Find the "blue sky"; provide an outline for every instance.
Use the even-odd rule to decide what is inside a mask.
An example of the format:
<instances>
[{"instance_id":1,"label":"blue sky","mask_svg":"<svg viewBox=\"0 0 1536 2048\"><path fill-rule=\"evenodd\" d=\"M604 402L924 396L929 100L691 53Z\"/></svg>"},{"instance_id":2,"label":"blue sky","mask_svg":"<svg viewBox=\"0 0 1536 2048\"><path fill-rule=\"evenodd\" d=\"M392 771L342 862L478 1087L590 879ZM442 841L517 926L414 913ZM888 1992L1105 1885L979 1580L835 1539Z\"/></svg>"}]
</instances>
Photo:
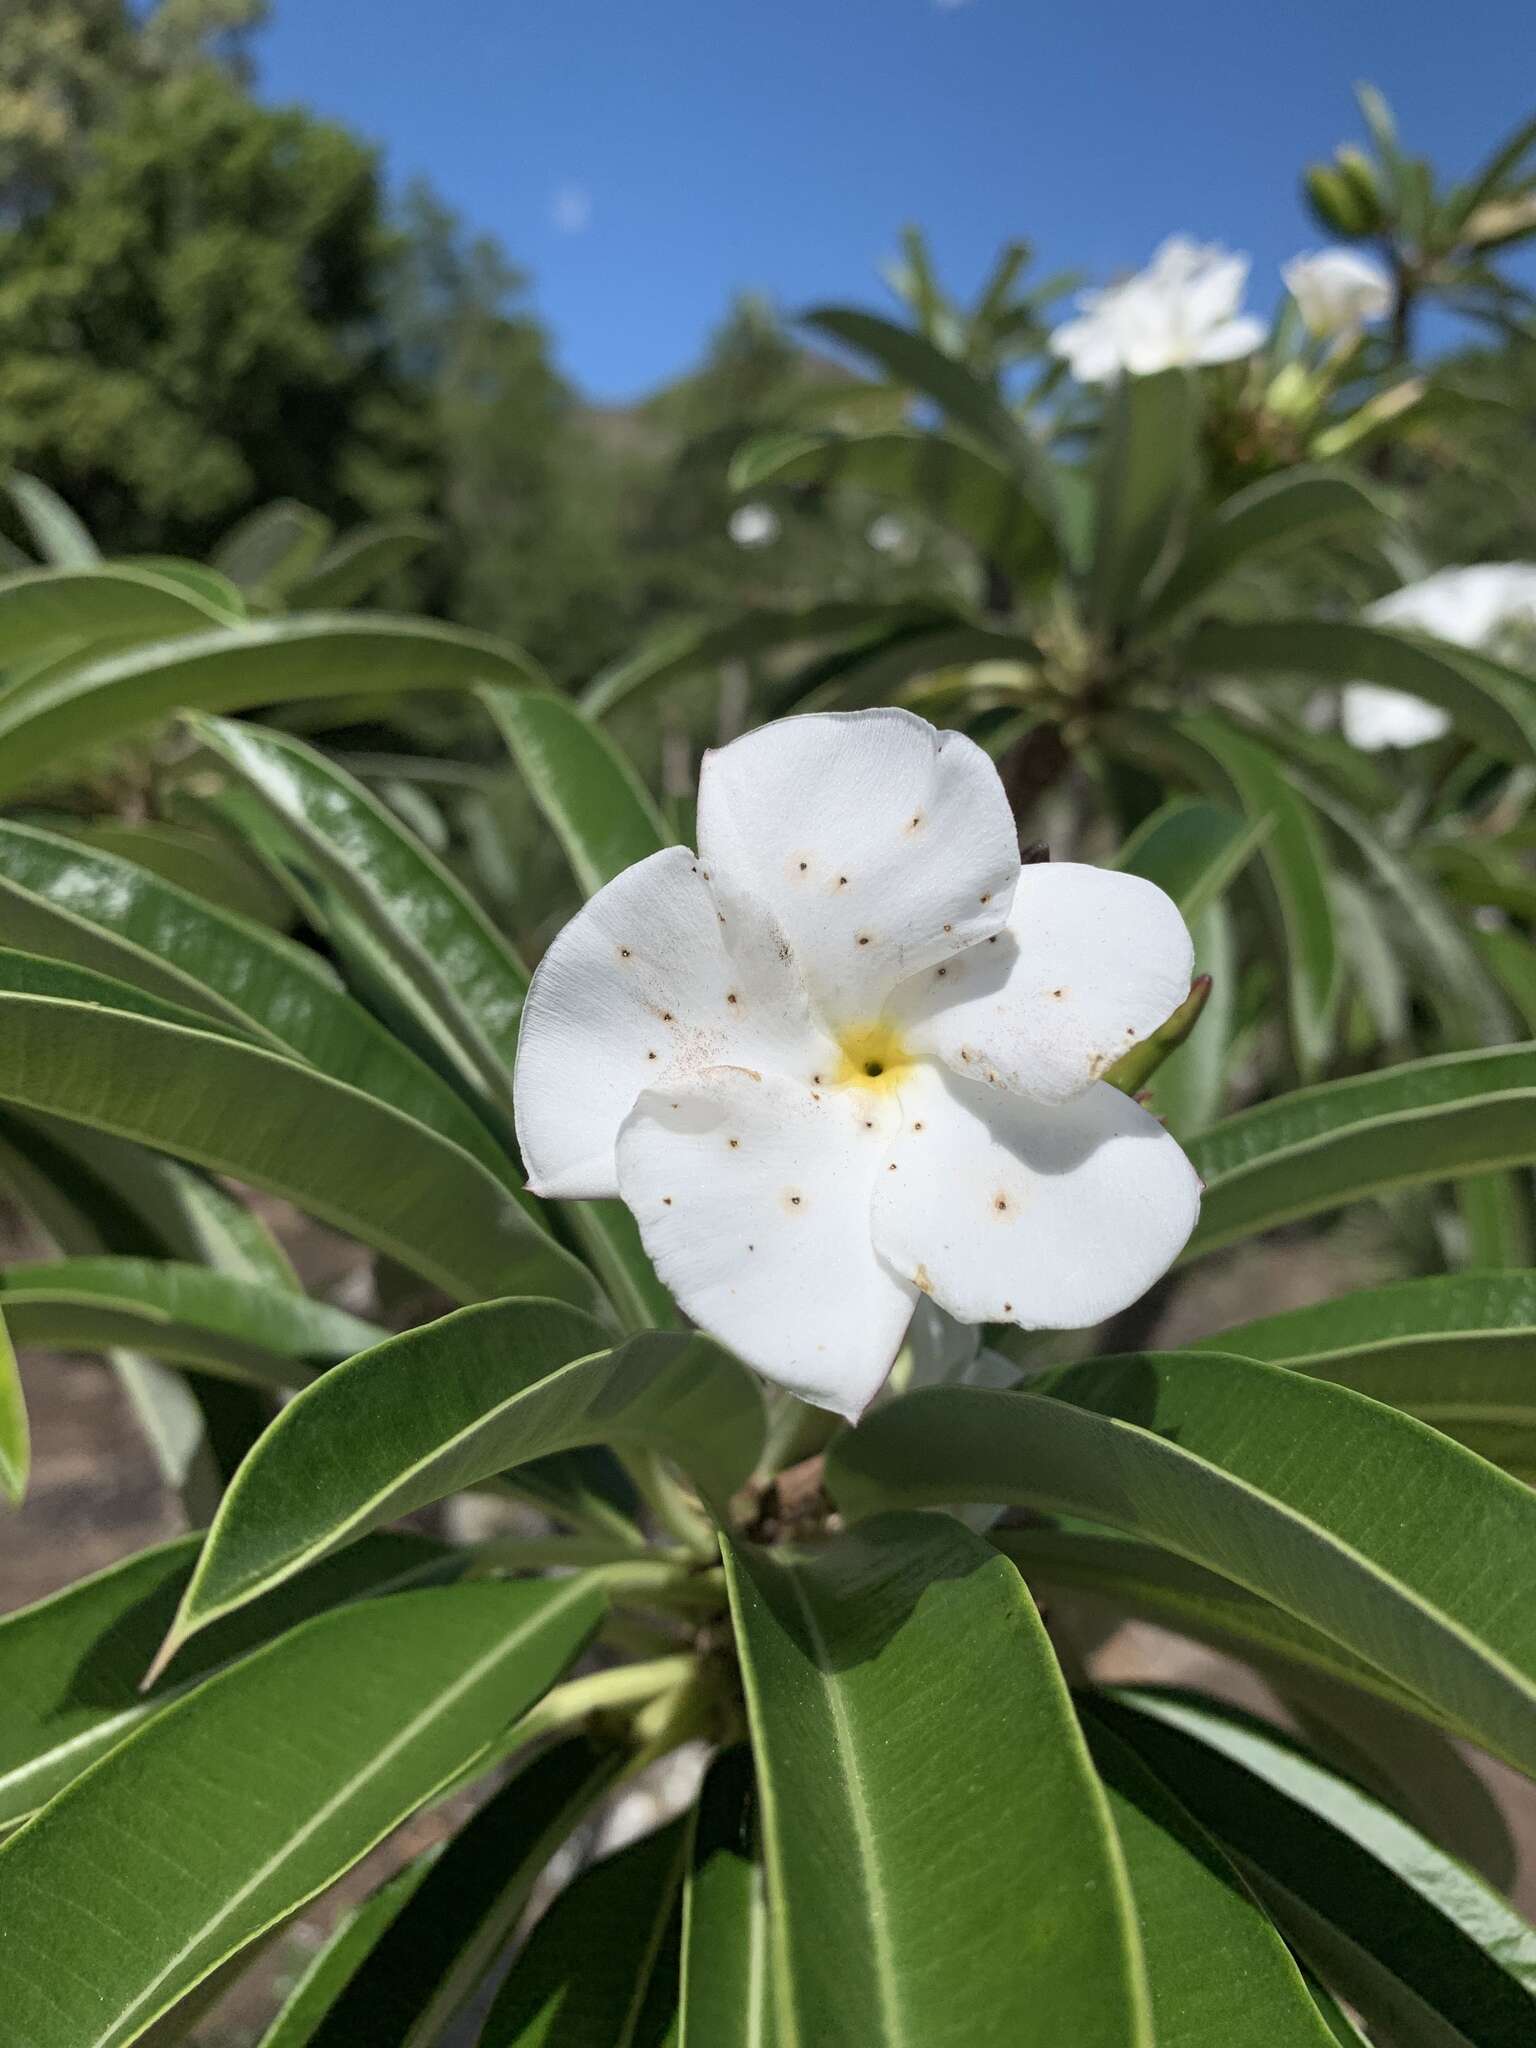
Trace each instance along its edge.
<instances>
[{"instance_id":1,"label":"blue sky","mask_svg":"<svg viewBox=\"0 0 1536 2048\"><path fill-rule=\"evenodd\" d=\"M972 286L1003 238L1024 234L1045 266L1108 274L1140 264L1163 234L1180 229L1253 252L1253 299L1271 304L1280 260L1317 238L1296 197L1299 166L1360 131L1349 87L1369 76L1393 99L1408 144L1458 174L1530 109L1536 34L1527 0L1293 0L1261 6L1231 0L560 0L279 0L258 50L263 95L335 115L382 145L392 181L424 172L449 202L529 269L563 368L594 398L632 398L689 366L736 288L764 291L788 310L828 299L880 302L877 268L906 220L923 224L952 283Z\"/></svg>"}]
</instances>

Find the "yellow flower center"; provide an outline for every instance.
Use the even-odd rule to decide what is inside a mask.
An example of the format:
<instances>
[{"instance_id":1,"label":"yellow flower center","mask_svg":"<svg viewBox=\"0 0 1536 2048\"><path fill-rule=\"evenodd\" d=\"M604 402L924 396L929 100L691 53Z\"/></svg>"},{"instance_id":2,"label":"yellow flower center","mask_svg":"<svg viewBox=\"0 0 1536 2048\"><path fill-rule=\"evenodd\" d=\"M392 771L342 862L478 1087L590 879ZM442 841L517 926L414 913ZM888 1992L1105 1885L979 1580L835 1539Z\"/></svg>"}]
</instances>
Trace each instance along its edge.
<instances>
[{"instance_id":1,"label":"yellow flower center","mask_svg":"<svg viewBox=\"0 0 1536 2048\"><path fill-rule=\"evenodd\" d=\"M850 1027L841 1034L839 1041L842 1061L834 1080L841 1086L854 1086L879 1093L893 1092L915 1057L893 1027L883 1021Z\"/></svg>"}]
</instances>

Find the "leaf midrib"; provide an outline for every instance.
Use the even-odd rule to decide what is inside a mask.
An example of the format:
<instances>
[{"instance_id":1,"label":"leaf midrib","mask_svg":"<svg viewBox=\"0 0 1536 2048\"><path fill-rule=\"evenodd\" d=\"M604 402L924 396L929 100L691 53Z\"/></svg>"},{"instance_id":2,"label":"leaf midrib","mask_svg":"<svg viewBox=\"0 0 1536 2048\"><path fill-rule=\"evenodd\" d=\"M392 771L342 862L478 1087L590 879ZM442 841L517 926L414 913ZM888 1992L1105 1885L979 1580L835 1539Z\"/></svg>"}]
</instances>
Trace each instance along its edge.
<instances>
[{"instance_id":1,"label":"leaf midrib","mask_svg":"<svg viewBox=\"0 0 1536 2048\"><path fill-rule=\"evenodd\" d=\"M871 1935L871 1956L885 2036L892 2045L909 2042L896 1979L878 1834L872 1823L857 1745L854 1739L846 1705L835 1682L826 1642L794 1565L782 1568L810 1638L842 1773L847 1806L857 1846L862 1891L867 1903L867 1921Z\"/></svg>"}]
</instances>

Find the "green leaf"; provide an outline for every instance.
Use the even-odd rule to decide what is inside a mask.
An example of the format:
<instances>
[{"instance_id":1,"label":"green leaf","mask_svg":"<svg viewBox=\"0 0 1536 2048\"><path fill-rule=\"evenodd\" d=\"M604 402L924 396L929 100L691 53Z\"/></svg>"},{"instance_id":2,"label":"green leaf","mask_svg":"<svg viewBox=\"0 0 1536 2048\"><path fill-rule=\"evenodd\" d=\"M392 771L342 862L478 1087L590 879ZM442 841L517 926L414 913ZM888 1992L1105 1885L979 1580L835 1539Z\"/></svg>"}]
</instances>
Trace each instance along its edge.
<instances>
[{"instance_id":1,"label":"green leaf","mask_svg":"<svg viewBox=\"0 0 1536 2048\"><path fill-rule=\"evenodd\" d=\"M81 646L97 640L171 639L180 634L204 631L221 621L221 613L174 581L150 571L121 566L84 569L31 569L0 579L0 668L10 667L57 646ZM21 687L14 680L0 690L0 700L8 704Z\"/></svg>"},{"instance_id":2,"label":"green leaf","mask_svg":"<svg viewBox=\"0 0 1536 2048\"><path fill-rule=\"evenodd\" d=\"M359 2044L391 2042L398 2048L431 2048L511 1941L549 1858L618 1776L625 1752L578 1735L567 1738L517 1770L512 1779L475 1813L433 1861L402 1909L390 1916L387 1939L374 1944L306 2040L314 2048L359 2048Z\"/></svg>"},{"instance_id":3,"label":"green leaf","mask_svg":"<svg viewBox=\"0 0 1536 2048\"><path fill-rule=\"evenodd\" d=\"M117 1013L242 1044L252 1044L255 1040L240 1025L214 1020L188 1007L150 994L114 977L55 958L0 946L0 993L100 1006Z\"/></svg>"},{"instance_id":4,"label":"green leaf","mask_svg":"<svg viewBox=\"0 0 1536 2048\"><path fill-rule=\"evenodd\" d=\"M361 924L391 972L390 988L429 1036L447 1033L462 1065L507 1119L511 1117L511 1073L527 974L515 952L442 863L360 784L299 739L227 720L197 719L194 730L267 812L300 865L315 875Z\"/></svg>"},{"instance_id":5,"label":"green leaf","mask_svg":"<svg viewBox=\"0 0 1536 2048\"><path fill-rule=\"evenodd\" d=\"M944 1388L912 1393L881 1408L837 1440L828 1456L828 1485L845 1512L968 1501L1004 1502L1089 1518L1160 1544L1260 1594L1372 1664L1453 1728L1536 1775L1536 1606L1509 1600L1506 1587L1536 1539L1536 1495L1423 1425L1352 1391L1262 1364L1206 1351L1095 1360L1057 1372L1025 1391ZM1390 1496L1360 1485L1362 1472L1391 1472ZM1398 1510L1404 1499L1419 1504L1411 1518Z\"/></svg>"},{"instance_id":6,"label":"green leaf","mask_svg":"<svg viewBox=\"0 0 1536 2048\"><path fill-rule=\"evenodd\" d=\"M1304 619L1241 623L1206 623L1195 632L1183 657L1190 673L1236 676L1251 684L1269 676L1298 677L1338 684L1359 680L1407 692L1444 708L1460 731L1502 759L1526 761L1536 756L1536 681L1485 655L1422 636L1358 622Z\"/></svg>"},{"instance_id":7,"label":"green leaf","mask_svg":"<svg viewBox=\"0 0 1536 2048\"><path fill-rule=\"evenodd\" d=\"M9 1305L0 1300L0 1488L13 1504L19 1505L25 1495L30 1465L30 1437L23 1390L13 1345L14 1315L2 1312ZM1 1284L9 1276L0 1276Z\"/></svg>"},{"instance_id":8,"label":"green leaf","mask_svg":"<svg viewBox=\"0 0 1536 2048\"><path fill-rule=\"evenodd\" d=\"M1421 991L1459 1044L1502 1043L1514 1035L1514 1013L1480 958L1465 923L1415 869L1397 857L1354 809L1316 779L1298 773L1293 776L1306 798L1353 849L1368 877L1402 919L1398 946L1417 969Z\"/></svg>"},{"instance_id":9,"label":"green leaf","mask_svg":"<svg viewBox=\"0 0 1536 2048\"><path fill-rule=\"evenodd\" d=\"M1265 903L1284 951L1288 1013L1297 1065L1305 1076L1314 1073L1329 1057L1341 980L1341 964L1328 881L1328 863L1320 826L1307 800L1296 792L1290 773L1264 745L1235 731L1224 719L1209 714L1175 721L1121 714L1106 733L1119 752L1141 765L1165 766L1225 801L1235 801L1261 837L1257 850L1266 882Z\"/></svg>"},{"instance_id":10,"label":"green leaf","mask_svg":"<svg viewBox=\"0 0 1536 2048\"><path fill-rule=\"evenodd\" d=\"M0 1886L7 1900L7 1942L0 1954L0 1997L27 2048L114 2048L131 2040L226 1958L335 1879L538 1699L587 1639L601 1612L600 1596L579 1580L463 1585L366 1601L316 1618L218 1677L152 1721L63 1793L0 1849ZM59 1901L84 1897L93 1902L89 1944ZM175 1855L144 1855L147 1840L175 1842Z\"/></svg>"},{"instance_id":11,"label":"green leaf","mask_svg":"<svg viewBox=\"0 0 1536 2048\"><path fill-rule=\"evenodd\" d=\"M1120 376L1107 396L1100 438L1095 486L1095 526L1085 605L1090 623L1112 634L1138 613L1155 585L1158 571L1177 555L1198 482L1198 388L1193 374L1183 369L1170 369L1151 376Z\"/></svg>"},{"instance_id":12,"label":"green leaf","mask_svg":"<svg viewBox=\"0 0 1536 2048\"><path fill-rule=\"evenodd\" d=\"M1090 1714L1121 1737L1220 1840L1293 1941L1367 2019L1403 2048L1522 2048L1536 2025L1536 1935L1493 1890L1382 1806L1255 1722L1153 1693L1127 1693L1093 1701Z\"/></svg>"},{"instance_id":13,"label":"green leaf","mask_svg":"<svg viewBox=\"0 0 1536 2048\"><path fill-rule=\"evenodd\" d=\"M1470 935L1478 954L1516 1007L1528 1031L1536 1035L1536 950L1524 934L1509 930L1477 931Z\"/></svg>"},{"instance_id":14,"label":"green leaf","mask_svg":"<svg viewBox=\"0 0 1536 2048\"><path fill-rule=\"evenodd\" d=\"M684 1893L680 1974L680 2022L676 2048L772 2048L776 2041L767 1924L767 1883L760 1852L756 1790L750 1748L742 1744L715 1757L700 1795Z\"/></svg>"},{"instance_id":15,"label":"green leaf","mask_svg":"<svg viewBox=\"0 0 1536 2048\"><path fill-rule=\"evenodd\" d=\"M7 1171L25 1178L25 1199L55 1242L70 1255L91 1256L101 1253L172 1258L213 1267L232 1276L298 1294L303 1291L284 1251L254 1211L201 1172L128 1141L49 1116L34 1114L11 1122L5 1133Z\"/></svg>"},{"instance_id":16,"label":"green leaf","mask_svg":"<svg viewBox=\"0 0 1536 2048\"><path fill-rule=\"evenodd\" d=\"M566 699L524 691L489 688L480 694L506 742L528 791L557 838L583 895L589 896L628 867L673 842L648 790L618 747Z\"/></svg>"},{"instance_id":17,"label":"green leaf","mask_svg":"<svg viewBox=\"0 0 1536 2048\"><path fill-rule=\"evenodd\" d=\"M338 1921L327 1940L315 1952L259 2043L259 2048L311 2048L323 2038L321 2028L361 1964L384 1943L395 1921L437 1860L430 1851L409 1864Z\"/></svg>"},{"instance_id":18,"label":"green leaf","mask_svg":"<svg viewBox=\"0 0 1536 2048\"><path fill-rule=\"evenodd\" d=\"M338 1603L393 1589L451 1569L450 1554L422 1536L377 1534L205 1632L146 1693L140 1683L174 1613L201 1547L201 1535L183 1536L74 1583L55 1595L0 1619L0 1655L7 1677L0 1703L0 1825L11 1825L37 1809L123 1738L208 1674Z\"/></svg>"},{"instance_id":19,"label":"green leaf","mask_svg":"<svg viewBox=\"0 0 1536 2048\"><path fill-rule=\"evenodd\" d=\"M783 2048L969 2048L973 2042L1030 2038L1088 2048L1149 2048L1152 2037L1132 1908L1117 1842L1044 1629L1013 1567L949 1517L891 1515L806 1552L760 1551L721 1536L761 1792L775 1994Z\"/></svg>"},{"instance_id":20,"label":"green leaf","mask_svg":"<svg viewBox=\"0 0 1536 2048\"><path fill-rule=\"evenodd\" d=\"M1042 661L1040 646L1022 634L964 622L933 630L912 630L894 634L880 644L832 656L815 665L815 685L802 694L799 687L807 678L797 678L784 709L786 715L833 709L868 708L895 701L943 721L943 704L935 705L934 693L947 692L952 702L978 708L995 689L1000 701L1017 704L1021 687L1014 683L982 686L969 674L974 665L1004 663L1016 670L1034 668Z\"/></svg>"},{"instance_id":21,"label":"green leaf","mask_svg":"<svg viewBox=\"0 0 1536 2048\"><path fill-rule=\"evenodd\" d=\"M183 1262L107 1257L15 1264L0 1274L0 1307L19 1346L59 1350L128 1347L162 1359L280 1389L303 1383L316 1372L379 1342L387 1334L373 1325L295 1293Z\"/></svg>"},{"instance_id":22,"label":"green leaf","mask_svg":"<svg viewBox=\"0 0 1536 2048\"><path fill-rule=\"evenodd\" d=\"M218 909L131 862L30 827L0 820L0 939L93 969L196 1011L224 1026L231 1024L390 1105L451 1140L509 1182L514 1172L506 1155L454 1089L343 992L317 955L231 912Z\"/></svg>"},{"instance_id":23,"label":"green leaf","mask_svg":"<svg viewBox=\"0 0 1536 2048\"><path fill-rule=\"evenodd\" d=\"M295 609L346 607L356 602L407 565L441 538L439 530L427 522L409 518L368 524L347 535L327 549L308 570L288 580L284 592L286 602Z\"/></svg>"},{"instance_id":24,"label":"green leaf","mask_svg":"<svg viewBox=\"0 0 1536 2048\"><path fill-rule=\"evenodd\" d=\"M397 1259L461 1300L536 1289L589 1305L598 1299L592 1277L528 1218L506 1187L468 1154L396 1110L291 1060L222 1038L83 1003L28 995L0 994L0 1100L86 1122L98 1129L159 1148L287 1199Z\"/></svg>"},{"instance_id":25,"label":"green leaf","mask_svg":"<svg viewBox=\"0 0 1536 2048\"><path fill-rule=\"evenodd\" d=\"M1519 1858L1496 1793L1470 1761L1465 1745L1420 1717L1355 1686L1314 1673L1293 1674L1276 1686L1277 1694L1300 1736L1325 1762L1380 1799L1506 1893L1514 1886Z\"/></svg>"},{"instance_id":26,"label":"green leaf","mask_svg":"<svg viewBox=\"0 0 1536 2048\"><path fill-rule=\"evenodd\" d=\"M1202 800L1174 797L1146 819L1123 845L1114 866L1152 881L1171 896L1189 923L1221 896L1245 866L1269 828L1267 817L1252 821Z\"/></svg>"},{"instance_id":27,"label":"green leaf","mask_svg":"<svg viewBox=\"0 0 1536 2048\"><path fill-rule=\"evenodd\" d=\"M1085 1730L1126 1860L1147 1967L1157 2048L1322 2048L1333 2040L1278 1932L1216 1843L1127 1745L1104 1724L1090 1719Z\"/></svg>"},{"instance_id":28,"label":"green leaf","mask_svg":"<svg viewBox=\"0 0 1536 2048\"><path fill-rule=\"evenodd\" d=\"M213 613L228 620L238 620L249 616L244 594L228 577L201 563L170 555L141 554L120 559L114 566L147 571L188 591L212 608Z\"/></svg>"},{"instance_id":29,"label":"green leaf","mask_svg":"<svg viewBox=\"0 0 1536 2048\"><path fill-rule=\"evenodd\" d=\"M54 818L46 822L63 837L90 849L113 854L188 892L198 902L211 905L271 929L287 930L293 922L287 899L268 878L258 863L223 839L196 827L155 822L126 822L111 818L84 820Z\"/></svg>"},{"instance_id":30,"label":"green leaf","mask_svg":"<svg viewBox=\"0 0 1536 2048\"><path fill-rule=\"evenodd\" d=\"M706 1337L654 1334L609 1349L610 1335L590 1317L556 1303L516 1300L483 1304L390 1339L318 1379L282 1411L226 1494L174 1632L178 1640L361 1533L518 1463L589 1443L614 1442L663 1451L688 1467L707 1490L724 1500L748 1477L762 1444L762 1396L746 1371ZM333 1455L338 1442L350 1446L346 1461Z\"/></svg>"},{"instance_id":31,"label":"green leaf","mask_svg":"<svg viewBox=\"0 0 1536 2048\"><path fill-rule=\"evenodd\" d=\"M1536 1481L1536 1381L1529 1364L1536 1351L1536 1271L1500 1271L1432 1276L1404 1281L1241 1325L1190 1346L1262 1360L1350 1387L1410 1413L1528 1481Z\"/></svg>"},{"instance_id":32,"label":"green leaf","mask_svg":"<svg viewBox=\"0 0 1536 2048\"><path fill-rule=\"evenodd\" d=\"M1263 1230L1378 1194L1389 1187L1422 1184L1536 1161L1536 1046L1448 1054L1301 1090L1228 1118L1194 1141L1189 1153L1206 1184L1201 1220L1187 1254L1193 1258Z\"/></svg>"},{"instance_id":33,"label":"green leaf","mask_svg":"<svg viewBox=\"0 0 1536 2048\"><path fill-rule=\"evenodd\" d=\"M295 578L307 572L322 554L333 531L332 522L314 509L291 499L278 499L247 514L221 540L213 553L213 567L241 588L264 596L281 594Z\"/></svg>"},{"instance_id":34,"label":"green leaf","mask_svg":"<svg viewBox=\"0 0 1536 2048\"><path fill-rule=\"evenodd\" d=\"M667 2048L673 2037L677 2000L678 1897L688 1846L687 1822L678 1820L585 1870L557 1897L518 1956L479 2037L479 2048L616 2048Z\"/></svg>"},{"instance_id":35,"label":"green leaf","mask_svg":"<svg viewBox=\"0 0 1536 2048\"><path fill-rule=\"evenodd\" d=\"M399 689L462 689L493 680L544 687L528 659L505 642L439 622L374 614L318 613L202 631L72 667L22 695L0 697L0 741L5 749L0 794L9 794L72 753L126 737L183 708L223 712L320 696L385 695Z\"/></svg>"},{"instance_id":36,"label":"green leaf","mask_svg":"<svg viewBox=\"0 0 1536 2048\"><path fill-rule=\"evenodd\" d=\"M1301 465L1264 478L1224 500L1192 535L1188 546L1148 608L1145 624L1161 626L1253 557L1275 549L1299 547L1342 528L1381 520L1383 510L1363 487L1342 473Z\"/></svg>"},{"instance_id":37,"label":"green leaf","mask_svg":"<svg viewBox=\"0 0 1536 2048\"><path fill-rule=\"evenodd\" d=\"M4 479L3 486L39 554L47 561L61 567L85 567L100 560L100 552L86 527L64 500L38 477L13 469Z\"/></svg>"},{"instance_id":38,"label":"green leaf","mask_svg":"<svg viewBox=\"0 0 1536 2048\"><path fill-rule=\"evenodd\" d=\"M992 1529L989 1541L1016 1564L1032 1587L1071 1594L1098 1613L1130 1613L1261 1669L1275 1684L1291 1685L1298 1674L1315 1674L1358 1689L1373 1704L1411 1702L1411 1696L1322 1632L1238 1584L1172 1552L1090 1524Z\"/></svg>"},{"instance_id":39,"label":"green leaf","mask_svg":"<svg viewBox=\"0 0 1536 2048\"><path fill-rule=\"evenodd\" d=\"M983 560L1013 575L1038 570L1054 550L1039 511L1008 472L987 455L943 435L908 431L843 434L791 430L759 435L737 453L730 470L731 488L742 492L770 484L840 485L881 497L944 525L970 543Z\"/></svg>"},{"instance_id":40,"label":"green leaf","mask_svg":"<svg viewBox=\"0 0 1536 2048\"><path fill-rule=\"evenodd\" d=\"M581 694L580 709L593 721L605 717L619 705L655 696L678 679L726 662L793 647L832 642L847 645L869 644L907 628L953 625L957 618L952 608L925 601L882 605L874 600L838 600L778 610L760 607L728 620L689 621L672 624L649 636L633 653L599 673Z\"/></svg>"},{"instance_id":41,"label":"green leaf","mask_svg":"<svg viewBox=\"0 0 1536 2048\"><path fill-rule=\"evenodd\" d=\"M883 318L854 309L822 306L805 314L802 323L871 359L892 379L939 406L955 428L976 441L981 450L1000 459L1016 474L1049 531L1056 527L1055 487L1051 464L1042 446L991 387L959 360L942 352L924 337Z\"/></svg>"}]
</instances>

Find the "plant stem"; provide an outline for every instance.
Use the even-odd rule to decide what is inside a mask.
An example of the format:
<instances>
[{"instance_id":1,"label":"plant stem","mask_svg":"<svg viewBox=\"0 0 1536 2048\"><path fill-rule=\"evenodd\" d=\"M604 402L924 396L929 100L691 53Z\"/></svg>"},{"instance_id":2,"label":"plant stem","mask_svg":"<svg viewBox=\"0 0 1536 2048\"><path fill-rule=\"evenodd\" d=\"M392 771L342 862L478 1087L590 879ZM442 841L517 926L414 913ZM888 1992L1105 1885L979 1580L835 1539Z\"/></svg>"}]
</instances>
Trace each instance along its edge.
<instances>
[{"instance_id":1,"label":"plant stem","mask_svg":"<svg viewBox=\"0 0 1536 2048\"><path fill-rule=\"evenodd\" d=\"M718 1566L699 1569L674 1563L636 1560L600 1567L595 1574L612 1596L656 1605L712 1608L725 1606L724 1569Z\"/></svg>"},{"instance_id":2,"label":"plant stem","mask_svg":"<svg viewBox=\"0 0 1536 2048\"><path fill-rule=\"evenodd\" d=\"M697 1660L692 1653L680 1653L639 1663L622 1665L571 1680L553 1688L515 1727L519 1747L524 1742L579 1722L594 1713L642 1706L687 1683L694 1676Z\"/></svg>"},{"instance_id":3,"label":"plant stem","mask_svg":"<svg viewBox=\"0 0 1536 2048\"><path fill-rule=\"evenodd\" d=\"M659 1523L696 1557L711 1559L718 1555L718 1541L711 1523L700 1511L654 1451L632 1453L624 1460L636 1486Z\"/></svg>"}]
</instances>

